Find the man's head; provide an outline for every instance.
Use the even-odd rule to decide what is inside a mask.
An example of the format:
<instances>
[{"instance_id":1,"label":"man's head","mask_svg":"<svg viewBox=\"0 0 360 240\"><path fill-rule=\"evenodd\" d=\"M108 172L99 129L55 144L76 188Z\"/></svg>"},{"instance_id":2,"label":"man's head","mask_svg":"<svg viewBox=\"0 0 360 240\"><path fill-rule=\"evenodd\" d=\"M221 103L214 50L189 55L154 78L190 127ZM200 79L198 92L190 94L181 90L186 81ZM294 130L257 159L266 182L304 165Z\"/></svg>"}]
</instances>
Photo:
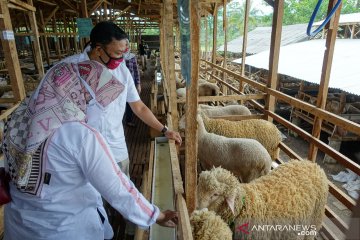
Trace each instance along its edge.
<instances>
[{"instance_id":1,"label":"man's head","mask_svg":"<svg viewBox=\"0 0 360 240\"><path fill-rule=\"evenodd\" d=\"M104 21L97 24L92 30L90 34L91 49L90 59L95 60L105 65L110 69L115 69L123 60L123 53L127 51L127 41L128 37L126 33L114 23L108 21Z\"/></svg>"}]
</instances>

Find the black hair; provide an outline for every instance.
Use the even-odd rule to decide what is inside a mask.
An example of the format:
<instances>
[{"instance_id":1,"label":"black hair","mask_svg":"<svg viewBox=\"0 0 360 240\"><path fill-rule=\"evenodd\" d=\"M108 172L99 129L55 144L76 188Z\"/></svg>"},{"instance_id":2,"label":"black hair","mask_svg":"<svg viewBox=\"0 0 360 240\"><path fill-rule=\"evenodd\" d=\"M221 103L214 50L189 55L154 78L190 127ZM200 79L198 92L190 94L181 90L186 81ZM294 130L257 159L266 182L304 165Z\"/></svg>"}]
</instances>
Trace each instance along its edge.
<instances>
[{"instance_id":1,"label":"black hair","mask_svg":"<svg viewBox=\"0 0 360 240\"><path fill-rule=\"evenodd\" d=\"M105 45L109 44L111 42L115 39L116 40L120 40L127 39L128 37L126 33L119 27L114 23L109 21L102 21L104 22L100 22L97 24L95 26L91 31L90 36L91 48L95 48L97 44Z\"/></svg>"}]
</instances>

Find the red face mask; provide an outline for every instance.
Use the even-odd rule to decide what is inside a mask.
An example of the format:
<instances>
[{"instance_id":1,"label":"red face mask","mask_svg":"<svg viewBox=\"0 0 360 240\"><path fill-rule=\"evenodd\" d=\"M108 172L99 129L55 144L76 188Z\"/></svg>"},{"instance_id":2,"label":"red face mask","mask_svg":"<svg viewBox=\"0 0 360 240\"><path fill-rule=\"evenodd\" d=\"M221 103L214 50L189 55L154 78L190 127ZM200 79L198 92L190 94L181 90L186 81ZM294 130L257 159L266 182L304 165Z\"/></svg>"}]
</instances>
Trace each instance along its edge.
<instances>
[{"instance_id":1,"label":"red face mask","mask_svg":"<svg viewBox=\"0 0 360 240\"><path fill-rule=\"evenodd\" d=\"M117 68L123 61L124 60L123 57L118 58L114 58L109 55L104 48L103 50L109 58L109 60L107 62L103 61L103 59L99 55L100 60L105 64L107 68L112 70Z\"/></svg>"}]
</instances>

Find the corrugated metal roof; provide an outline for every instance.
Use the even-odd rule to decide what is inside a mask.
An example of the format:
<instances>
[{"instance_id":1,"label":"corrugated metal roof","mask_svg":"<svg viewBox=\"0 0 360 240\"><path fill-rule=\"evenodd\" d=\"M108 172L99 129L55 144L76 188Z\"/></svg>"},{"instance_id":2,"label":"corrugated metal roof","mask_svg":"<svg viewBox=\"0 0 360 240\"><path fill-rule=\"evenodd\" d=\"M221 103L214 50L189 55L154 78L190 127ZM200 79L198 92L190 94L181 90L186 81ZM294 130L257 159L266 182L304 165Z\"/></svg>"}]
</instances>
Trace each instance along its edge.
<instances>
[{"instance_id":1,"label":"corrugated metal roof","mask_svg":"<svg viewBox=\"0 0 360 240\"><path fill-rule=\"evenodd\" d=\"M360 23L360 13L352 13L350 14L344 14L340 15L339 24L340 25L352 24L356 23ZM321 21L317 22L316 22L312 25L316 26L319 26L323 21L322 19Z\"/></svg>"},{"instance_id":2,"label":"corrugated metal roof","mask_svg":"<svg viewBox=\"0 0 360 240\"><path fill-rule=\"evenodd\" d=\"M321 39L319 40L313 40L289 45L281 47L279 61L279 68L278 72L292 77L310 82L319 84L320 82L326 39ZM337 39L335 45L329 87L339 89L353 94L360 95L360 59L359 55L360 51L360 39ZM269 50L250 56L246 57L245 64L258 68L267 69L269 68ZM241 58L233 61L236 63L241 63Z\"/></svg>"},{"instance_id":3,"label":"corrugated metal roof","mask_svg":"<svg viewBox=\"0 0 360 240\"><path fill-rule=\"evenodd\" d=\"M255 54L270 49L271 31L271 27L258 27L252 31L248 33L247 48L246 50L247 54ZM298 24L294 25L283 26L282 29L281 46L283 46L294 43L304 41L308 39L306 32L307 24ZM242 48L243 36L228 42L227 47L227 52L242 53ZM223 51L224 46L218 47L218 51Z\"/></svg>"}]
</instances>

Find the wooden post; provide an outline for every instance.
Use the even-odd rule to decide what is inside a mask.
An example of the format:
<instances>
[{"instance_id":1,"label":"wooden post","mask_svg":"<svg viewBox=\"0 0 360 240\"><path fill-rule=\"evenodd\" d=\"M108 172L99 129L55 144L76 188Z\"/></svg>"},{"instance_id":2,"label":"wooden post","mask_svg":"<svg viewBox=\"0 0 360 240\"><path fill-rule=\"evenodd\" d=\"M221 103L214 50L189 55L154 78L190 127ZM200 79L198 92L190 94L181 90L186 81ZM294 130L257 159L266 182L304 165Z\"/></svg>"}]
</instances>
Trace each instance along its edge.
<instances>
[{"instance_id":1,"label":"wooden post","mask_svg":"<svg viewBox=\"0 0 360 240\"><path fill-rule=\"evenodd\" d=\"M22 101L25 97L25 92L22 75L21 73L19 61L17 53L15 40L9 11L7 1L0 1L0 14L3 16L0 19L0 30L2 31L1 38L1 42L4 53L5 60L5 64L8 70L9 74L15 101Z\"/></svg>"},{"instance_id":2,"label":"wooden post","mask_svg":"<svg viewBox=\"0 0 360 240\"><path fill-rule=\"evenodd\" d=\"M227 10L227 0L223 0L223 22L224 40L224 57L223 66L226 70L227 68L227 18L226 14ZM227 91L228 89L226 85L222 84L222 92L224 95L228 95ZM223 81L226 82L227 75L224 71L223 76Z\"/></svg>"},{"instance_id":3,"label":"wooden post","mask_svg":"<svg viewBox=\"0 0 360 240\"><path fill-rule=\"evenodd\" d=\"M104 19L105 21L109 20L108 17L108 12L107 14L108 10L108 6L106 1L104 1Z\"/></svg>"},{"instance_id":4,"label":"wooden post","mask_svg":"<svg viewBox=\"0 0 360 240\"><path fill-rule=\"evenodd\" d=\"M172 0L164 0L165 18L165 24L166 22L165 28L167 51L167 55L168 77L167 75L168 80L170 93L169 92L170 98L169 100L170 104L170 108L173 126L174 130L177 131L178 127L178 117L176 97L177 96L176 92L175 71L174 66L175 68L174 46L173 23L173 7Z\"/></svg>"},{"instance_id":5,"label":"wooden post","mask_svg":"<svg viewBox=\"0 0 360 240\"><path fill-rule=\"evenodd\" d=\"M54 37L56 53L57 56L59 61L62 59L61 52L60 48L59 37L57 33L58 32L57 29L56 21L55 14L52 20L53 28L53 33L55 33Z\"/></svg>"},{"instance_id":6,"label":"wooden post","mask_svg":"<svg viewBox=\"0 0 360 240\"><path fill-rule=\"evenodd\" d=\"M215 5L213 13L213 41L212 58L212 62L215 63L216 63L216 50L217 34L217 14L218 10L217 3L215 3Z\"/></svg>"},{"instance_id":7,"label":"wooden post","mask_svg":"<svg viewBox=\"0 0 360 240\"><path fill-rule=\"evenodd\" d=\"M271 41L270 53L269 60L269 72L268 76L267 87L272 89L276 89L278 80L278 68L280 48L281 44L281 40L282 22L283 16L284 0L280 0L278 1L274 1L274 11L272 28ZM266 98L265 109L274 112L275 108L275 97L269 94L268 94ZM272 122L272 118L270 116L266 115L267 120Z\"/></svg>"},{"instance_id":8,"label":"wooden post","mask_svg":"<svg viewBox=\"0 0 360 240\"><path fill-rule=\"evenodd\" d=\"M185 184L186 200L189 213L191 213L195 210L196 206L197 175L197 166L198 144L197 123L196 118L197 114L198 90L199 68L200 40L200 29L199 24L200 20L199 11L199 0L191 0L189 8L190 12L190 26L191 32L190 36L191 50L191 79L190 83L187 83L186 90L186 98L187 102L186 115L186 128L185 132L186 136L186 145L185 158L186 162L185 167Z\"/></svg>"},{"instance_id":9,"label":"wooden post","mask_svg":"<svg viewBox=\"0 0 360 240\"><path fill-rule=\"evenodd\" d=\"M41 48L40 50L39 34L37 25L36 21L35 12L33 11L28 11L28 15L30 23L31 30L33 35L32 35L31 39L33 43L34 50L34 54L33 59L34 57L34 63L35 67L37 70L40 78L42 78L44 74L44 69L42 61ZM27 0L27 3L31 5L32 7L33 3L32 0Z\"/></svg>"},{"instance_id":10,"label":"wooden post","mask_svg":"<svg viewBox=\"0 0 360 240\"><path fill-rule=\"evenodd\" d=\"M89 16L89 14L87 8L87 0L81 0L81 17L84 18L88 18ZM81 52L83 48L83 44L84 44L90 40L89 38L84 38L86 39L79 39L81 50ZM82 42L85 41L85 43Z\"/></svg>"},{"instance_id":11,"label":"wooden post","mask_svg":"<svg viewBox=\"0 0 360 240\"><path fill-rule=\"evenodd\" d=\"M76 25L75 24L76 21L73 17L72 20L72 27L74 35L73 36L74 45L75 53L78 53L79 51L78 45L80 41L78 41L78 37L76 33L77 33L76 29Z\"/></svg>"},{"instance_id":12,"label":"wooden post","mask_svg":"<svg viewBox=\"0 0 360 240\"><path fill-rule=\"evenodd\" d=\"M243 36L242 55L241 74L241 76L245 77L245 68L246 52L248 32L249 13L250 5L250 0L246 0L245 10L244 23ZM243 82L241 80L240 87L240 92L243 92L243 88L244 88Z\"/></svg>"},{"instance_id":13,"label":"wooden post","mask_svg":"<svg viewBox=\"0 0 360 240\"><path fill-rule=\"evenodd\" d=\"M70 44L68 32L68 27L69 27L66 17L65 13L63 16L64 31L65 35L65 45L66 53L69 54L70 54Z\"/></svg>"},{"instance_id":14,"label":"wooden post","mask_svg":"<svg viewBox=\"0 0 360 240\"><path fill-rule=\"evenodd\" d=\"M342 5L341 3L332 19L330 20L330 24L327 24L328 28L326 40L326 47L324 55L323 64L322 69L321 80L318 93L316 106L319 108L324 109L325 107L328 91L333 56L334 52L334 48L336 39L338 26ZM313 137L319 138L320 136L322 125L322 119L315 115L314 123L312 133ZM309 160L315 161L316 159L318 148L314 144L310 144L308 156ZM329 2L329 6L328 10L332 8L336 4L336 0L332 0Z\"/></svg>"},{"instance_id":15,"label":"wooden post","mask_svg":"<svg viewBox=\"0 0 360 240\"><path fill-rule=\"evenodd\" d=\"M49 67L51 63L50 60L50 53L48 43L48 38L46 34L45 35L46 31L46 26L44 22L44 19L42 10L40 8L39 12L40 16L40 23L42 26L44 34L43 36L45 52L45 55L48 66Z\"/></svg>"},{"instance_id":16,"label":"wooden post","mask_svg":"<svg viewBox=\"0 0 360 240\"><path fill-rule=\"evenodd\" d=\"M204 17L205 21L205 60L208 60L208 43L209 45L208 38L208 19L207 15Z\"/></svg>"}]
</instances>

